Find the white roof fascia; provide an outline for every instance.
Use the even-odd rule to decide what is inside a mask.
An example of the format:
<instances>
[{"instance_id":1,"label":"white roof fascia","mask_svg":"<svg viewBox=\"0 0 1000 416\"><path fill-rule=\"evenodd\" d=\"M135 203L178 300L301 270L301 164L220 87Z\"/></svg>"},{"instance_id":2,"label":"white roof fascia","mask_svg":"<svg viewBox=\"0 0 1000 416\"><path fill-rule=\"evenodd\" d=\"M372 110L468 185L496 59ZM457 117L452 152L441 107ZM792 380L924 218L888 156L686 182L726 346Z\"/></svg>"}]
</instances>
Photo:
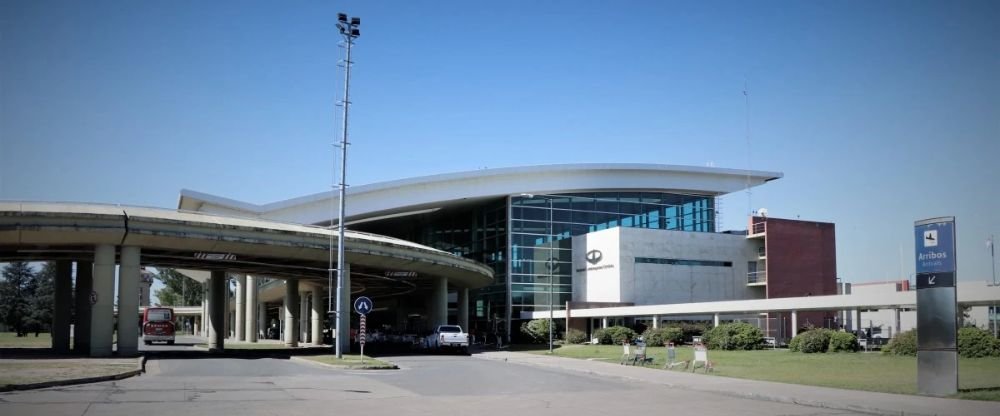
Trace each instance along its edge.
<instances>
[{"instance_id":1,"label":"white roof fascia","mask_svg":"<svg viewBox=\"0 0 1000 416\"><path fill-rule=\"evenodd\" d=\"M685 192L709 195L721 195L746 188L747 184L754 186L782 177L782 173L705 167L649 164L565 164L492 169L418 177L359 186L347 189L350 199L346 214L351 222L368 218L436 208L463 200L500 197L524 193L549 194L608 190L661 191ZM256 205L188 190L182 190L180 208L222 213L231 208L268 219L308 224L322 223L330 219L330 206L337 198L334 192L324 192L262 205Z\"/></svg>"}]
</instances>

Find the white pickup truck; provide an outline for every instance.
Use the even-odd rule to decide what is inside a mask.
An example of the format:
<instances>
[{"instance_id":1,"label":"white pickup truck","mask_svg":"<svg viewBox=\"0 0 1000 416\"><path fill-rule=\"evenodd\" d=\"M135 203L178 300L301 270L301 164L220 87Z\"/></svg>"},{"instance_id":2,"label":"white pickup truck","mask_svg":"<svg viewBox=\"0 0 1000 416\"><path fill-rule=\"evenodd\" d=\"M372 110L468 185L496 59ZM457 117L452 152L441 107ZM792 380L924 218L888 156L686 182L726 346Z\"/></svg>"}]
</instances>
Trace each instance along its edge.
<instances>
[{"instance_id":1,"label":"white pickup truck","mask_svg":"<svg viewBox=\"0 0 1000 416\"><path fill-rule=\"evenodd\" d=\"M441 350L446 348L455 349L468 354L469 340L469 335L462 331L461 327L457 325L439 325L433 333L427 336L426 341L427 348L431 350Z\"/></svg>"}]
</instances>

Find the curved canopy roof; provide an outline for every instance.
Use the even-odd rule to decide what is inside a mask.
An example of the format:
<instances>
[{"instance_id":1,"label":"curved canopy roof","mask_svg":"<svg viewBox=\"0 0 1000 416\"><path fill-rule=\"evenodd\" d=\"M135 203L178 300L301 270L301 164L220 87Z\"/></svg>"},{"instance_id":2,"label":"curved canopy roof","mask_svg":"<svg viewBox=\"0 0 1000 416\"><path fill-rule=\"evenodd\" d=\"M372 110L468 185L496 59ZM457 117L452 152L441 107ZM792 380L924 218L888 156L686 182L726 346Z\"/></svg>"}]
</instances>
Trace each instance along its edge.
<instances>
[{"instance_id":1,"label":"curved canopy roof","mask_svg":"<svg viewBox=\"0 0 1000 416\"><path fill-rule=\"evenodd\" d=\"M428 176L384 182L348 188L347 219L352 222L424 212L450 205L525 193L536 194L550 194L606 191L610 190L668 192L717 196L759 185L782 177L782 173L718 168L652 164L567 164L491 169ZM337 198L336 192L325 192L262 205L257 205L185 189L181 191L178 209L183 210L258 217L305 224L325 224L330 222L330 207Z\"/></svg>"},{"instance_id":2,"label":"curved canopy roof","mask_svg":"<svg viewBox=\"0 0 1000 416\"><path fill-rule=\"evenodd\" d=\"M56 259L93 260L93 245L106 244L141 247L143 265L262 274L285 278L326 278L336 230L256 219L246 219L161 209L88 204L0 202L0 260L51 260ZM388 280L399 272L407 276L444 277L457 287L478 288L492 283L493 270L482 264L438 250L403 240L372 234L348 231L345 237L345 254L353 276L358 275L381 281Z\"/></svg>"}]
</instances>

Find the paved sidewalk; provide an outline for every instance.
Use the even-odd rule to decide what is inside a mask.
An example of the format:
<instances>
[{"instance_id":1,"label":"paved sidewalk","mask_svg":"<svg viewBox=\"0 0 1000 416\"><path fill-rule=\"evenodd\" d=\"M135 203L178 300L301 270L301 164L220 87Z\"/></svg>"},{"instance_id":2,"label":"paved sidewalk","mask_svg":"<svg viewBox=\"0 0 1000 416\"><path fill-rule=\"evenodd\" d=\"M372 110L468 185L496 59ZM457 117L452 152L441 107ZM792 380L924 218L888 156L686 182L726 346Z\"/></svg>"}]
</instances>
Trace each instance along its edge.
<instances>
[{"instance_id":1,"label":"paved sidewalk","mask_svg":"<svg viewBox=\"0 0 1000 416\"><path fill-rule=\"evenodd\" d=\"M860 391L750 380L621 365L614 363L504 351L487 351L473 354L474 358L505 361L510 363L558 368L601 376L622 378L674 388L714 393L729 396L796 404L822 408L848 410L883 415L942 415L995 416L1000 415L1000 402L964 400Z\"/></svg>"}]
</instances>

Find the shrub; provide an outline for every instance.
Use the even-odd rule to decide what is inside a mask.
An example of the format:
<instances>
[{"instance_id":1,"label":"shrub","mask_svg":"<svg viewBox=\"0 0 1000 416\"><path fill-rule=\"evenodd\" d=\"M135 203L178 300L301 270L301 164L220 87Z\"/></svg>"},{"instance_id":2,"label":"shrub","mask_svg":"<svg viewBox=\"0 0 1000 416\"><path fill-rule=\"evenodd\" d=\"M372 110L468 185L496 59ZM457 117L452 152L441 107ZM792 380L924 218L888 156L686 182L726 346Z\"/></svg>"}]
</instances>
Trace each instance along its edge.
<instances>
[{"instance_id":1,"label":"shrub","mask_svg":"<svg viewBox=\"0 0 1000 416\"><path fill-rule=\"evenodd\" d=\"M680 328L683 334L683 341L688 342L692 341L693 337L698 336L702 336L708 329L707 324L697 323L681 323L677 325L669 325Z\"/></svg>"},{"instance_id":2,"label":"shrub","mask_svg":"<svg viewBox=\"0 0 1000 416\"><path fill-rule=\"evenodd\" d=\"M676 327L665 327L667 328L647 329L642 335L648 346L653 346L655 347L664 346L669 342L674 342L675 344L679 344L683 342L683 333L681 329Z\"/></svg>"},{"instance_id":3,"label":"shrub","mask_svg":"<svg viewBox=\"0 0 1000 416\"><path fill-rule=\"evenodd\" d=\"M826 352L830 343L831 335L832 331L820 328L805 331L795 336L790 344L790 349L795 352L812 353L822 353Z\"/></svg>"},{"instance_id":4,"label":"shrub","mask_svg":"<svg viewBox=\"0 0 1000 416\"><path fill-rule=\"evenodd\" d=\"M970 358L976 358L994 356L1000 356L1000 340L996 339L989 331L974 327L965 327L958 330L958 352L961 357Z\"/></svg>"},{"instance_id":5,"label":"shrub","mask_svg":"<svg viewBox=\"0 0 1000 416\"><path fill-rule=\"evenodd\" d=\"M630 341L636 337L636 333L632 329L621 326L612 326L614 327L602 328L594 331L594 337L599 339L600 344L620 344L626 340Z\"/></svg>"},{"instance_id":6,"label":"shrub","mask_svg":"<svg viewBox=\"0 0 1000 416\"><path fill-rule=\"evenodd\" d=\"M592 336L594 338L596 338L599 344L611 344L611 337L609 333L606 328L600 328L594 330Z\"/></svg>"},{"instance_id":7,"label":"shrub","mask_svg":"<svg viewBox=\"0 0 1000 416\"><path fill-rule=\"evenodd\" d=\"M705 332L703 339L706 346L710 349L739 350L747 350L758 349L762 347L764 339L762 331L755 326L746 323L738 322L734 322L720 325Z\"/></svg>"},{"instance_id":8,"label":"shrub","mask_svg":"<svg viewBox=\"0 0 1000 416\"><path fill-rule=\"evenodd\" d=\"M900 332L896 337L892 338L886 346L882 350L882 354L902 355L915 356L917 349L917 334L916 330L912 330L908 331Z\"/></svg>"},{"instance_id":9,"label":"shrub","mask_svg":"<svg viewBox=\"0 0 1000 416\"><path fill-rule=\"evenodd\" d=\"M860 348L856 337L853 333L830 331L830 337L827 352L856 352Z\"/></svg>"},{"instance_id":10,"label":"shrub","mask_svg":"<svg viewBox=\"0 0 1000 416\"><path fill-rule=\"evenodd\" d=\"M570 344L580 344L586 342L587 338L586 333L580 330L571 328L566 331L565 338L566 342Z\"/></svg>"},{"instance_id":11,"label":"shrub","mask_svg":"<svg viewBox=\"0 0 1000 416\"><path fill-rule=\"evenodd\" d=\"M791 341L789 342L788 347L791 352L801 352L800 349L801 342L802 340L801 333L794 337L793 337Z\"/></svg>"},{"instance_id":12,"label":"shrub","mask_svg":"<svg viewBox=\"0 0 1000 416\"><path fill-rule=\"evenodd\" d=\"M527 336L532 343L547 343L549 338L549 321L545 319L535 319L521 324L520 332Z\"/></svg>"}]
</instances>

